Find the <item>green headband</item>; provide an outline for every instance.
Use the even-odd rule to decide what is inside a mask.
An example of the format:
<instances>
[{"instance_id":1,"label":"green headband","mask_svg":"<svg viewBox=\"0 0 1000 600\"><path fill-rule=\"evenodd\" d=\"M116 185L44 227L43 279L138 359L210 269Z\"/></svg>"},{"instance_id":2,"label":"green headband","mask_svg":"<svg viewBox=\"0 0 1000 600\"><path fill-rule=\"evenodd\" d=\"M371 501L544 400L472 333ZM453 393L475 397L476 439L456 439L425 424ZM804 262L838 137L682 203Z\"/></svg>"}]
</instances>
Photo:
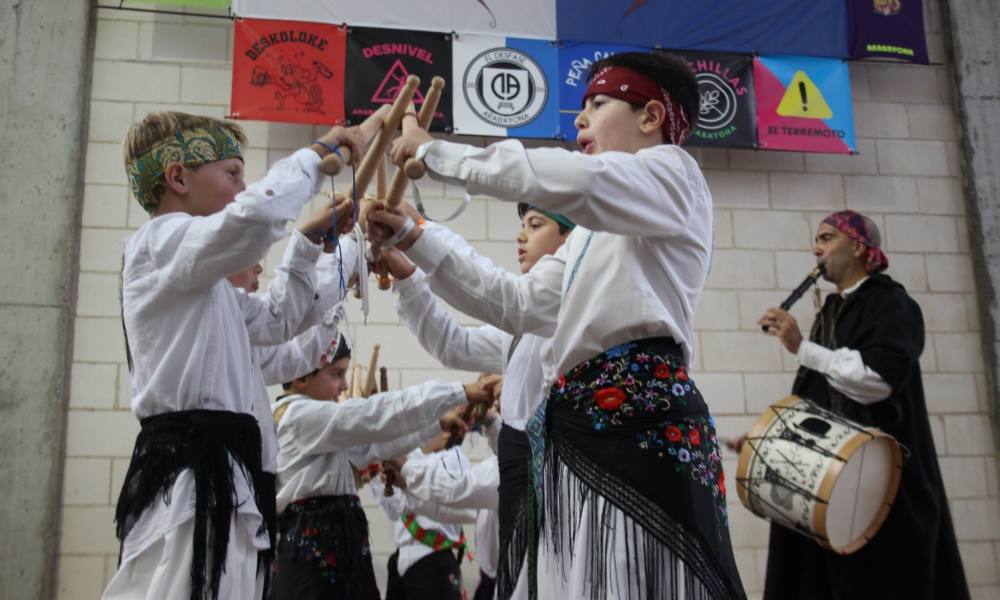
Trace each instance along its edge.
<instances>
[{"instance_id":1,"label":"green headband","mask_svg":"<svg viewBox=\"0 0 1000 600\"><path fill-rule=\"evenodd\" d=\"M541 213L547 217L555 221L569 230L575 229L576 224L562 214L554 213L526 203L524 203L525 209L522 211L519 210L519 217L523 219L525 213L529 210L533 210Z\"/></svg>"},{"instance_id":2,"label":"green headband","mask_svg":"<svg viewBox=\"0 0 1000 600\"><path fill-rule=\"evenodd\" d=\"M140 156L126 163L126 171L131 192L142 207L151 214L159 205L162 195L165 171L171 163L177 162L189 167L193 167L220 160L231 158L242 158L239 142L233 133L224 127L215 125L182 130L158 142Z\"/></svg>"}]
</instances>

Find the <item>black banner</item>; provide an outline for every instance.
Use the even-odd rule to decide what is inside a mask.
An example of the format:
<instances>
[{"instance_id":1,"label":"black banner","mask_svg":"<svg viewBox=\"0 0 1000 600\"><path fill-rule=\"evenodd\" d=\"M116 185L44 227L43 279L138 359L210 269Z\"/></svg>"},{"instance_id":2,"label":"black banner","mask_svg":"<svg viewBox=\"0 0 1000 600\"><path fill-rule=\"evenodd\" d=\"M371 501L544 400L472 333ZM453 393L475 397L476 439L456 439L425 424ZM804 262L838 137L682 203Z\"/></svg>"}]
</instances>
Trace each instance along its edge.
<instances>
[{"instance_id":1,"label":"black banner","mask_svg":"<svg viewBox=\"0 0 1000 600\"><path fill-rule=\"evenodd\" d=\"M413 98L418 112L433 76L442 76L446 81L430 130L451 132L453 123L451 93L452 60L451 35L442 33L410 31L391 29L354 27L349 30L347 41L345 100L346 118L353 123L358 123L383 105L391 103L410 74L420 76L421 84Z\"/></svg>"},{"instance_id":2,"label":"black banner","mask_svg":"<svg viewBox=\"0 0 1000 600\"><path fill-rule=\"evenodd\" d=\"M681 55L687 59L698 80L700 97L698 125L685 142L685 146L702 147L754 148L756 144L755 110L752 59L751 55L705 52L686 52Z\"/></svg>"}]
</instances>

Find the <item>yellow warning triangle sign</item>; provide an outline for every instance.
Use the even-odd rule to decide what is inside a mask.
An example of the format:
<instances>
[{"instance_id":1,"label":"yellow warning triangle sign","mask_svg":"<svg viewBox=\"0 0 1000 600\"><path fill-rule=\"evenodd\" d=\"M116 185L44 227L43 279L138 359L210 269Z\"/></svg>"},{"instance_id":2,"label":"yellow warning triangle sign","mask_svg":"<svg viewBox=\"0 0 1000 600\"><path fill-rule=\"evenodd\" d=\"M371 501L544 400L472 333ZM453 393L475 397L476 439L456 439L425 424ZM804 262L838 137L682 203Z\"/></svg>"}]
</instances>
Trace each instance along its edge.
<instances>
[{"instance_id":1,"label":"yellow warning triangle sign","mask_svg":"<svg viewBox=\"0 0 1000 600\"><path fill-rule=\"evenodd\" d=\"M786 117L793 117L823 119L833 118L833 112L823 97L819 89L806 74L805 72L800 70L795 72L785 94L777 107L777 114Z\"/></svg>"}]
</instances>

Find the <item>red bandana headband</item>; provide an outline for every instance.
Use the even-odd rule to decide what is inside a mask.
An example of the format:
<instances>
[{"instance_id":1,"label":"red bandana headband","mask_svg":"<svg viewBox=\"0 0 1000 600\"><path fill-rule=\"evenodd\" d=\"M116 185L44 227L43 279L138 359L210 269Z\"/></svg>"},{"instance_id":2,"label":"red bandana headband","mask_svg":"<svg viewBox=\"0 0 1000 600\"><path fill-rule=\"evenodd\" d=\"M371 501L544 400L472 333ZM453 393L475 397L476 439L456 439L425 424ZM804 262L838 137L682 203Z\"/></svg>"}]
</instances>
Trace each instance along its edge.
<instances>
[{"instance_id":1,"label":"red bandana headband","mask_svg":"<svg viewBox=\"0 0 1000 600\"><path fill-rule=\"evenodd\" d=\"M583 101L597 93L622 100L636 106L644 106L649 100L660 100L666 108L666 117L662 126L662 130L672 144L681 145L691 129L689 120L682 107L670 93L649 78L628 68L611 66L603 69L592 77L583 97Z\"/></svg>"},{"instance_id":2,"label":"red bandana headband","mask_svg":"<svg viewBox=\"0 0 1000 600\"><path fill-rule=\"evenodd\" d=\"M871 234L868 230L867 221L862 215L852 210L843 210L832 214L825 218L821 223L829 225L844 233L850 238L861 243L866 246L866 272L871 273L879 273L888 267L888 259L879 246L875 244Z\"/></svg>"}]
</instances>

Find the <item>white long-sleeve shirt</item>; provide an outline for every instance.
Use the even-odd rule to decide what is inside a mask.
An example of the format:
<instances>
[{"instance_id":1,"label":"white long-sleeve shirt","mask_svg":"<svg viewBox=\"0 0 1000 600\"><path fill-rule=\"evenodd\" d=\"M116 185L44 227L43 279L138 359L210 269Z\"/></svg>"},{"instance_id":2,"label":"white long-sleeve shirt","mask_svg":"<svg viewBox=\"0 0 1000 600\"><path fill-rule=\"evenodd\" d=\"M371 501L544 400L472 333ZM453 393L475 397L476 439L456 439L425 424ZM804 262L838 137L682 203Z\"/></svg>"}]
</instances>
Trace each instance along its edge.
<instances>
[{"instance_id":1,"label":"white long-sleeve shirt","mask_svg":"<svg viewBox=\"0 0 1000 600\"><path fill-rule=\"evenodd\" d=\"M798 362L805 367L823 374L831 386L851 399L863 405L870 405L888 398L892 393L892 387L883 380L881 376L863 363L861 352L845 347L830 349L809 340L803 340L796 355ZM845 298L858 289L867 278L867 276L849 288L840 292Z\"/></svg>"},{"instance_id":2,"label":"white long-sleeve shirt","mask_svg":"<svg viewBox=\"0 0 1000 600\"><path fill-rule=\"evenodd\" d=\"M255 415L254 402L266 397L260 372L251 365L251 344L283 343L282 336L294 327L294 310L237 293L225 278L261 259L272 244L286 235L285 224L296 219L303 205L319 190L319 157L313 150L303 149L275 164L260 182L252 184L220 212L203 218L174 212L151 219L125 242L123 272L123 314L133 365L131 380L133 413L140 419L151 415L195 409L219 410ZM175 480L172 504L154 503L141 516L123 542L122 561L126 562L194 514L194 483L187 469ZM290 251L288 286L312 287L319 247L293 235ZM256 536L261 517L252 498L252 487L240 469L233 482L236 501L249 537L266 549L267 539ZM312 293L289 293L285 299L294 302ZM262 451L267 452L266 430L262 430ZM270 466L265 454L263 468ZM273 449L269 463L274 465Z\"/></svg>"},{"instance_id":3,"label":"white long-sleeve shirt","mask_svg":"<svg viewBox=\"0 0 1000 600\"><path fill-rule=\"evenodd\" d=\"M316 496L357 494L357 490L352 465L363 467L374 460L398 456L429 440L440 431L438 420L448 410L467 401L462 384L439 381L429 381L421 385L374 395L368 398L353 398L341 402L316 400L300 395L286 396L274 404L274 413L278 415L277 508L279 514L293 501Z\"/></svg>"},{"instance_id":4,"label":"white long-sleeve shirt","mask_svg":"<svg viewBox=\"0 0 1000 600\"><path fill-rule=\"evenodd\" d=\"M514 429L523 430L526 424L544 398L541 353L545 338L530 334L523 335L511 353L512 335L493 326L465 327L457 323L452 314L443 308L428 286L423 272L418 269L409 277L395 282L394 289L398 294L396 309L401 319L415 336L422 347L448 368L502 374L505 382L501 391L502 420ZM443 226L427 224L424 233L438 236L453 249L465 253L470 259L487 268L499 268L480 255L462 238Z\"/></svg>"},{"instance_id":5,"label":"white long-sleeve shirt","mask_svg":"<svg viewBox=\"0 0 1000 600\"><path fill-rule=\"evenodd\" d=\"M553 148L526 149L515 139L480 148L436 140L422 145L417 152L433 178L464 187L468 193L490 195L509 202L524 202L568 216L578 225L555 255L541 258L530 272L521 276L483 268L433 235L422 235L406 254L427 273L433 291L461 311L514 334L529 333L552 337L543 347L544 391L557 377L579 363L623 342L655 336L671 336L682 348L689 363L693 354L693 318L709 270L713 223L711 194L695 161L683 149L668 144L647 148L635 153L607 152L592 156Z\"/></svg>"},{"instance_id":6,"label":"white long-sleeve shirt","mask_svg":"<svg viewBox=\"0 0 1000 600\"><path fill-rule=\"evenodd\" d=\"M396 568L402 577L412 565L434 551L431 547L415 539L402 522L402 517L410 513L414 513L418 524L425 529L442 533L450 540L457 542L462 534L462 527L454 522L440 521L419 513L405 490L398 490L391 496L384 496L384 486L379 482L373 481L370 486L376 501L394 524L394 538L399 551ZM426 454L417 448L408 454L406 464L419 463L426 469L446 477L461 477L470 463L459 445L450 449Z\"/></svg>"}]
</instances>

